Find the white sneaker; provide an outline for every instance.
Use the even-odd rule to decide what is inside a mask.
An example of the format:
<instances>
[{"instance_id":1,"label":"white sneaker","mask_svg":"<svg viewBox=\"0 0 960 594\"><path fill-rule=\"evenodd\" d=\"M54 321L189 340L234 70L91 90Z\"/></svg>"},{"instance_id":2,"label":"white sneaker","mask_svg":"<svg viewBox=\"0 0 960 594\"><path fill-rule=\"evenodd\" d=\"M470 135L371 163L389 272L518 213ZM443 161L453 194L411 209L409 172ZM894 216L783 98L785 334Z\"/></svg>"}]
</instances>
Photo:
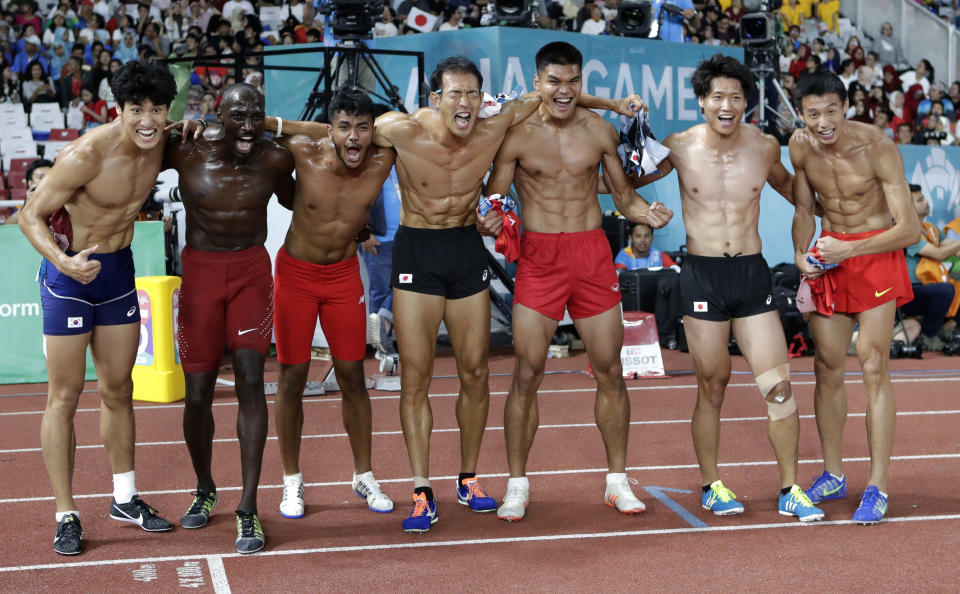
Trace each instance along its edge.
<instances>
[{"instance_id":1,"label":"white sneaker","mask_svg":"<svg viewBox=\"0 0 960 594\"><path fill-rule=\"evenodd\" d=\"M378 483L374 478L372 470L359 475L353 474L353 488L356 494L361 497L366 499L369 509L372 511L380 513L388 513L393 511L394 507L394 503L387 495L383 493Z\"/></svg>"},{"instance_id":2,"label":"white sneaker","mask_svg":"<svg viewBox=\"0 0 960 594\"><path fill-rule=\"evenodd\" d=\"M607 484L604 496L604 501L605 505L616 508L621 513L630 515L642 513L646 509L644 503L637 498L632 491L630 484L638 484L637 480L629 477L625 477L617 481Z\"/></svg>"},{"instance_id":3,"label":"white sneaker","mask_svg":"<svg viewBox=\"0 0 960 594\"><path fill-rule=\"evenodd\" d=\"M529 502L529 489L515 487L507 490L502 504L497 511L497 517L502 520L513 522L521 521L525 515L526 508Z\"/></svg>"},{"instance_id":4,"label":"white sneaker","mask_svg":"<svg viewBox=\"0 0 960 594\"><path fill-rule=\"evenodd\" d=\"M279 507L282 516L286 518L296 519L304 517L304 488L301 474L291 476L283 476L284 482L282 500Z\"/></svg>"},{"instance_id":5,"label":"white sneaker","mask_svg":"<svg viewBox=\"0 0 960 594\"><path fill-rule=\"evenodd\" d=\"M370 344L378 351L383 350L383 347L381 343L381 334L380 328L382 323L378 314L376 313L370 313L367 318L367 333Z\"/></svg>"}]
</instances>

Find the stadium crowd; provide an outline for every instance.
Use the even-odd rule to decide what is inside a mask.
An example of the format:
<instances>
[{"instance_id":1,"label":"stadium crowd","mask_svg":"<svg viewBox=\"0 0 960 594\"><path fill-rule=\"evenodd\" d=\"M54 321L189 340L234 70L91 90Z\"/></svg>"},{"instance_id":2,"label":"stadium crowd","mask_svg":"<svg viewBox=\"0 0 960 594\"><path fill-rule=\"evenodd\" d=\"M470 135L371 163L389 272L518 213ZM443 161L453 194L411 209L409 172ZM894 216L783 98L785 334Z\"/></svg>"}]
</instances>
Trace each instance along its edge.
<instances>
[{"instance_id":1,"label":"stadium crowd","mask_svg":"<svg viewBox=\"0 0 960 594\"><path fill-rule=\"evenodd\" d=\"M27 110L36 102L57 102L63 110L81 110L85 127L100 125L115 117L109 80L118 67L129 60L202 56L210 62L263 50L265 46L322 42L331 34L315 3L292 0L278 4L245 0L150 0L135 2L112 0L63 0L40 7L36 0L3 0L0 33L3 78L0 102L22 102ZM841 18L838 0L785 0L777 12L783 31L779 45L780 82L788 95L806 73L825 68L837 72L850 87L849 119L876 124L900 144L956 144L960 81L939 81L930 62L925 59L910 65L889 22L869 36ZM661 39L719 46L740 44L739 24L746 11L742 0L677 0L669 4L658 0L653 7ZM495 25L499 23L490 0L395 0L386 4L372 31L375 37ZM618 0L554 0L535 3L531 19L544 28L580 31L586 34L615 34ZM235 71L224 66L196 66L191 69L187 114L213 118L220 92L236 81ZM262 88L264 78L256 57L248 55L242 79ZM956 1L920 2L947 20L953 20ZM785 141L793 126L787 105L782 104L778 136ZM407 19L411 12L426 18Z\"/></svg>"}]
</instances>

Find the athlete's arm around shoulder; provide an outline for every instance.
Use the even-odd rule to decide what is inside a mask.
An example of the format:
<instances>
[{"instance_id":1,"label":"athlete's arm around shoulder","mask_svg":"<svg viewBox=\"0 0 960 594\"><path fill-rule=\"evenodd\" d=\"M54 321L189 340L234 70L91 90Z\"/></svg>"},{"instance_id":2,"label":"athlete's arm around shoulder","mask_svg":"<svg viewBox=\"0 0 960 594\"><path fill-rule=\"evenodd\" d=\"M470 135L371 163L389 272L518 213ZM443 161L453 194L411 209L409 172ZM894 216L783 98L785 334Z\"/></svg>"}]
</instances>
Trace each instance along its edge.
<instances>
[{"instance_id":1,"label":"athlete's arm around shoulder","mask_svg":"<svg viewBox=\"0 0 960 594\"><path fill-rule=\"evenodd\" d=\"M617 209L631 222L648 224L651 228L660 228L667 224L672 217L672 211L660 202L649 203L634 191L633 185L622 168L622 164L617 153L619 137L615 129L607 122L596 116L598 121L592 124L603 150L601 159L603 179L612 196Z\"/></svg>"},{"instance_id":2,"label":"athlete's arm around shoulder","mask_svg":"<svg viewBox=\"0 0 960 594\"><path fill-rule=\"evenodd\" d=\"M294 136L300 134L305 135L314 139L320 139L328 137L330 126L323 123L307 121L285 120L279 117L273 116L267 116L264 120L264 129L277 135L278 140L287 136Z\"/></svg>"},{"instance_id":3,"label":"athlete's arm around shoulder","mask_svg":"<svg viewBox=\"0 0 960 594\"><path fill-rule=\"evenodd\" d=\"M54 166L41 182L21 212L18 224L23 233L40 254L64 273L76 279L80 271L73 269L74 259L68 256L59 248L47 226L47 220L50 215L62 207L74 196L76 192L100 175L103 157L94 141L96 137L92 134L87 138L82 138L63 149L59 155ZM91 246L83 252L95 251L96 246Z\"/></svg>"},{"instance_id":4,"label":"athlete's arm around shoulder","mask_svg":"<svg viewBox=\"0 0 960 594\"><path fill-rule=\"evenodd\" d=\"M294 156L288 148L281 143L268 141L267 154L269 159L268 164L275 176L274 192L280 205L292 211L295 192L295 182L292 176L295 166ZM306 138L300 135L299 138Z\"/></svg>"},{"instance_id":5,"label":"athlete's arm around shoulder","mask_svg":"<svg viewBox=\"0 0 960 594\"><path fill-rule=\"evenodd\" d=\"M374 145L389 149L409 138L425 133L423 127L419 120L420 117L425 117L433 109L427 108L421 108L411 114L395 111L387 112L377 117L374 123Z\"/></svg>"},{"instance_id":6,"label":"athlete's arm around shoulder","mask_svg":"<svg viewBox=\"0 0 960 594\"><path fill-rule=\"evenodd\" d=\"M492 171L487 181L486 189L487 195L499 194L504 196L508 194L514 179L519 153L519 148L523 143L521 138L523 127L513 129L508 133L495 158ZM477 226L482 235L498 236L503 223L503 216L497 211L492 209L485 215L478 215Z\"/></svg>"}]
</instances>

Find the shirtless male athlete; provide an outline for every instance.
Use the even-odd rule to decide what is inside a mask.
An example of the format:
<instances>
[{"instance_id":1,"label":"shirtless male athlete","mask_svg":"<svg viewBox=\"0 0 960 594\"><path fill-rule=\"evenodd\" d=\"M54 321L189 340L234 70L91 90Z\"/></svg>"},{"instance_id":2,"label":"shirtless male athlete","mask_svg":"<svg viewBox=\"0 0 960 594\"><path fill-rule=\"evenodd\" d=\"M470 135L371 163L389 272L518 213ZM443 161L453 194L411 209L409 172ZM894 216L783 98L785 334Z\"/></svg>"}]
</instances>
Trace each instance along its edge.
<instances>
[{"instance_id":1,"label":"shirtless male athlete","mask_svg":"<svg viewBox=\"0 0 960 594\"><path fill-rule=\"evenodd\" d=\"M272 117L268 119L268 128L286 127L286 132L277 139L294 155L297 178L292 220L283 246L277 255L275 277L275 328L280 375L275 408L275 420L284 470L284 488L280 511L284 517L299 518L304 516L303 479L299 464L303 419L302 397L310 365L310 346L318 316L330 348L337 380L342 396L342 419L349 438L354 460L353 489L375 513L393 512L394 504L382 491L373 475L371 461L372 415L363 366L366 350L366 310L359 266L357 236L368 220L370 210L395 161L394 151L373 145L374 107L369 97L356 89L344 89L335 96L329 106L331 125L302 122L284 122Z\"/></svg>"},{"instance_id":2,"label":"shirtless male athlete","mask_svg":"<svg viewBox=\"0 0 960 594\"><path fill-rule=\"evenodd\" d=\"M461 472L456 485L458 502L480 513L496 510L496 501L484 493L475 474L489 403L488 371L487 362L490 324L489 279L486 250L476 224L476 209L484 177L508 129L532 114L540 104L540 95L534 92L504 104L500 113L487 119L477 119L482 100L482 75L471 61L460 56L442 60L430 77L431 101L437 108L423 108L412 114L389 112L376 120L374 143L395 149L397 156L396 167L403 200L402 223L395 236L393 274L395 330L401 359L401 423L414 477L414 510L403 522L405 532L427 532L438 517L429 477L429 443L433 418L427 397L440 322L445 323L455 355L461 387L455 410L460 428ZM580 103L592 108L612 109L632 116L641 101L634 95L619 101L583 96Z\"/></svg>"},{"instance_id":3,"label":"shirtless male athlete","mask_svg":"<svg viewBox=\"0 0 960 594\"><path fill-rule=\"evenodd\" d=\"M633 495L625 470L630 416L630 407L620 359L623 336L620 292L609 243L601 227L602 214L596 197L600 164L618 209L630 220L661 228L673 214L661 203L650 205L634 192L617 155L619 136L613 126L594 113L577 105L582 86L582 54L572 45L563 41L545 44L537 53L534 86L542 99L538 110L521 124L510 129L497 155L487 191L506 195L515 180L522 209L521 249L516 276L513 312L513 336L516 364L505 410L505 432L510 473L506 495L497 515L501 520L520 521L530 500L526 464L538 425L537 391L543 378L549 344L567 308L586 347L597 384L595 416L606 450L608 465L604 502L625 514L643 513L645 505ZM503 217L489 214L480 221L484 233L497 234Z\"/></svg>"},{"instance_id":4,"label":"shirtless male athlete","mask_svg":"<svg viewBox=\"0 0 960 594\"><path fill-rule=\"evenodd\" d=\"M195 142L183 142L173 136L168 141L163 166L177 170L186 212L186 244L181 254L183 269L177 332L178 345L186 380L183 432L198 481L193 501L181 520L183 528L195 529L205 526L218 499L211 468L214 431L212 404L221 357L229 345L235 376L235 390L239 403L236 428L239 442L243 489L236 512L238 553L253 553L264 548L265 539L257 513L257 492L268 422L263 378L265 357L271 342L273 316L271 262L263 244L267 235L267 206L273 193L289 208L293 199L293 159L288 151L264 137L264 97L255 87L241 83L225 89L217 115L221 124L209 127Z\"/></svg>"},{"instance_id":5,"label":"shirtless male athlete","mask_svg":"<svg viewBox=\"0 0 960 594\"><path fill-rule=\"evenodd\" d=\"M681 268L680 282L684 311L684 326L697 377L698 391L690 429L702 477L702 507L719 515L742 514L744 507L720 480L717 463L720 432L720 413L731 371L728 343L731 330L755 377L768 411L767 433L777 460L780 477L779 513L807 522L823 519L823 512L813 506L797 483L799 417L789 381L788 353L781 323L772 300L772 276L762 253L758 225L761 190L766 182L792 202L792 177L781 164L779 143L755 127L741 123L748 95L756 84L750 69L733 58L718 54L700 63L692 77L692 86L707 122L668 136L662 143L672 151L659 168L661 175L645 176L642 183L668 175L673 169L677 171L689 253Z\"/></svg>"},{"instance_id":6,"label":"shirtless male athlete","mask_svg":"<svg viewBox=\"0 0 960 594\"><path fill-rule=\"evenodd\" d=\"M810 281L817 308L809 320L816 348L815 361L816 384L814 404L825 468L806 493L814 502L845 497L847 486L842 467L842 434L847 412L844 378L846 353L855 324L859 324L857 352L868 400L866 418L871 463L870 478L852 521L871 525L881 520L887 511L887 476L895 423L895 404L889 373L889 348L896 307L912 300L913 294L902 248L917 243L922 229L914 211L900 153L891 140L873 126L844 120L848 99L842 82L834 73L820 72L804 77L797 85L795 100L807 127L795 131L790 140L790 155L795 171L796 212L792 229L796 265ZM822 232L815 245L823 262L840 265L825 272L809 263L807 256L815 231L814 215L815 195L823 209Z\"/></svg>"},{"instance_id":7,"label":"shirtless male athlete","mask_svg":"<svg viewBox=\"0 0 960 594\"><path fill-rule=\"evenodd\" d=\"M72 490L76 438L73 421L84 382L86 349L90 346L97 374L101 405L100 433L110 461L114 484L110 518L133 523L150 532L169 531L174 527L137 496L134 470L135 422L132 401L132 372L140 337L140 318L130 246L138 213L161 169L168 107L176 92L175 79L160 65L132 61L118 69L111 84L120 116L112 123L98 127L66 147L21 212L19 227L43 258L39 272L49 388L40 432L44 461L56 499L57 528L54 551L68 556L83 552L83 534ZM48 218L56 212L56 231L67 245L59 246L48 226Z\"/></svg>"}]
</instances>

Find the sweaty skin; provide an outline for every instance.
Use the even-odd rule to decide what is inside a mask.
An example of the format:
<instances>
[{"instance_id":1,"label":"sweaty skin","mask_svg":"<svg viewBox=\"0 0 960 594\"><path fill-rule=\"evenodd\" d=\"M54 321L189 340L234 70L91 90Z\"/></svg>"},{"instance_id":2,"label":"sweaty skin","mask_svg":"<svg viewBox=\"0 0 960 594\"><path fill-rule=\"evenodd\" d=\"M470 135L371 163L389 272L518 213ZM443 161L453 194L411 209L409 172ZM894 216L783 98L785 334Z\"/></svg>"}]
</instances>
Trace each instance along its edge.
<instances>
[{"instance_id":1,"label":"sweaty skin","mask_svg":"<svg viewBox=\"0 0 960 594\"><path fill-rule=\"evenodd\" d=\"M96 278L101 266L99 261L86 259L91 252L111 253L129 246L132 240L135 220L161 168L167 107L144 100L139 104L128 102L121 107L119 117L114 122L92 129L62 150L55 165L44 178L21 212L19 227L37 251L62 272L81 283L88 284ZM136 355L140 331L140 323L96 327L85 335L47 336L48 397L41 426L41 439L44 461L52 484L58 511L77 510L72 493L72 480L76 442L73 421L83 383L85 350L90 345L97 373L101 407L100 433L109 457L112 474L133 471L135 435L131 372ZM73 229L73 242L69 249L79 252L71 257L59 249L47 226L47 218L62 206L69 213Z\"/></svg>"},{"instance_id":2,"label":"sweaty skin","mask_svg":"<svg viewBox=\"0 0 960 594\"><path fill-rule=\"evenodd\" d=\"M290 150L295 160L297 179L292 220L283 246L292 257L316 264L331 264L344 261L357 253L357 236L369 219L369 211L376 200L395 160L395 152L372 145L373 121L369 115L352 115L337 111L330 126L323 124L284 122L285 131L300 130L310 135L281 136L278 141ZM362 362L334 358L333 363L342 398L342 418L352 449L355 474L362 474L371 470L371 436L372 416ZM279 384L275 408L275 420L285 476L300 473L299 458L304 419L302 397L310 366L308 362L297 364L280 364Z\"/></svg>"},{"instance_id":3,"label":"sweaty skin","mask_svg":"<svg viewBox=\"0 0 960 594\"><path fill-rule=\"evenodd\" d=\"M668 136L662 143L672 151L659 166L660 173L633 180L639 186L677 171L688 250L693 255L710 257L745 256L762 253L758 226L761 192L766 182L793 203L792 176L781 164L779 145L774 138L742 122L747 99L740 82L733 78L719 77L713 79L706 95L699 99L706 122ZM698 381L698 397L692 418L691 431L704 486L720 479L717 463L720 434L720 412L731 373L731 364L728 346L731 329L754 374L758 375L788 362L786 345L778 316L774 311L720 322L684 316L684 324ZM768 422L768 436L777 458L782 488L796 484L799 430L799 416L795 413L783 419ZM790 398L790 383L784 379L765 396L769 402Z\"/></svg>"},{"instance_id":4,"label":"sweaty skin","mask_svg":"<svg viewBox=\"0 0 960 594\"><path fill-rule=\"evenodd\" d=\"M282 204L291 205L293 197L293 159L289 152L263 135L264 97L252 88L234 87L225 92L219 112L222 125L212 126L191 143L171 137L167 142L164 166L178 171L180 189L186 209L186 244L192 249L210 252L230 252L263 245L267 235L267 206L274 192ZM251 513L257 513L257 493L268 421L263 382L264 354L252 349L238 349L231 353L237 377L235 388L238 399L237 433L240 441L243 490L238 509ZM211 468L214 421L211 409L218 370L185 374L186 392L183 429L200 490L211 493L216 490Z\"/></svg>"},{"instance_id":5,"label":"sweaty skin","mask_svg":"<svg viewBox=\"0 0 960 594\"><path fill-rule=\"evenodd\" d=\"M822 96L807 96L802 99L801 114L807 127L795 131L790 140L790 155L795 171L796 209L793 224L793 237L796 264L805 277L816 278L824 272L808 264L805 257L815 232L813 209L816 204L823 208L823 228L838 233L853 233L883 229L881 233L856 241L843 241L830 237L820 237L815 243L824 261L836 264L852 256L889 252L910 246L920 239L920 222L914 210L904 173L902 157L894 144L874 126L844 120L848 104L833 93ZM810 318L811 331L817 345L815 367L816 371L815 410L826 472L842 476L842 436L847 410L844 382L846 351L851 339L855 322L859 324L857 352L868 397L867 422L871 467L868 484L885 491L895 423L895 402L889 375L889 348L894 320L895 299L871 309L854 314L836 313L829 317L814 312Z\"/></svg>"},{"instance_id":6,"label":"sweaty skin","mask_svg":"<svg viewBox=\"0 0 960 594\"><path fill-rule=\"evenodd\" d=\"M673 214L661 204L650 205L633 190L616 153L619 137L612 126L595 113L578 106L582 83L580 66L550 64L535 76L534 84L542 100L538 110L509 132L497 156L488 187L489 193L507 194L512 182L517 186L524 230L545 233L572 233L599 229L603 218L597 198L598 169L602 163L606 184L612 189L616 206L628 219L661 228ZM516 363L511 388L505 407L505 429L511 477L525 476L527 460L539 422L537 391L543 377L549 343L559 322L518 303L513 307L513 328ZM610 472L624 473L629 426L630 408L620 362L622 327L619 305L597 315L573 321L587 348L598 387L595 408L596 420L604 441ZM482 232L498 234L503 217L490 213L480 221ZM635 98L638 110L643 105Z\"/></svg>"}]
</instances>

